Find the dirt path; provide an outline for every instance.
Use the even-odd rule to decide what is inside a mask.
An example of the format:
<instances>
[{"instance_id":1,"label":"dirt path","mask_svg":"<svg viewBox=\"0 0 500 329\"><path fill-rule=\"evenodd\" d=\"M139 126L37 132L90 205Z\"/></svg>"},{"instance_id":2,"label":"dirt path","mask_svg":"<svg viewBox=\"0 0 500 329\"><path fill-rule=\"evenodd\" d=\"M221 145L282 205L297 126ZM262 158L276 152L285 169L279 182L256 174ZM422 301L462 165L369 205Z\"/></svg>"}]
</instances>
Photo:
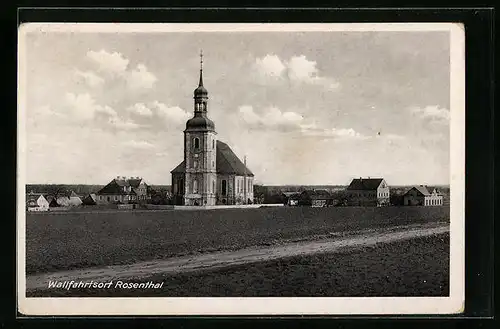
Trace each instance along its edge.
<instances>
[{"instance_id":1,"label":"dirt path","mask_svg":"<svg viewBox=\"0 0 500 329\"><path fill-rule=\"evenodd\" d=\"M179 257L125 265L110 266L99 268L91 268L26 276L26 291L46 289L49 281L102 281L132 279L138 279L161 273L174 273L217 268L233 265L271 260L286 257L325 252L336 252L347 250L351 247L358 247L371 245L445 233L449 231L449 223L429 223L431 224L402 226L375 230L369 230L354 232L348 232L342 236L334 236L312 241L291 242L272 246L247 248L235 251L209 253L192 256Z\"/></svg>"}]
</instances>

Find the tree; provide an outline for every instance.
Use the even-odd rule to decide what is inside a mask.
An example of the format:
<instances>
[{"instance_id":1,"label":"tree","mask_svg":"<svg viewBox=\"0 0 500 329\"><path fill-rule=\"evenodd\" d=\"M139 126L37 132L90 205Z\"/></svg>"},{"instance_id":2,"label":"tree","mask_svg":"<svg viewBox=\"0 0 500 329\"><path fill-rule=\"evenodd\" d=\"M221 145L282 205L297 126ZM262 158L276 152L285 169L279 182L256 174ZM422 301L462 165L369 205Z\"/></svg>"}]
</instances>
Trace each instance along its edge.
<instances>
[{"instance_id":1,"label":"tree","mask_svg":"<svg viewBox=\"0 0 500 329\"><path fill-rule=\"evenodd\" d=\"M52 197L52 198L56 199L62 196L66 196L68 193L67 189L62 185L49 185L47 188L47 195Z\"/></svg>"}]
</instances>

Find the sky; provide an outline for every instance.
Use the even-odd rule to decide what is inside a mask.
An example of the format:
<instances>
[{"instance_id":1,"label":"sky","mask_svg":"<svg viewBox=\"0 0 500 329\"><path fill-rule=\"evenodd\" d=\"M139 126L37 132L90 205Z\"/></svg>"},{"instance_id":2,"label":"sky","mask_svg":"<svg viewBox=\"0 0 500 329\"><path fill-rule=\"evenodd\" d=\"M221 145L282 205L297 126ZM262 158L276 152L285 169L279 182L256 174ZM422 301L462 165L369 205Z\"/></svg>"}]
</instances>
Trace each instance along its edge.
<instances>
[{"instance_id":1,"label":"sky","mask_svg":"<svg viewBox=\"0 0 500 329\"><path fill-rule=\"evenodd\" d=\"M450 166L449 110L450 106L450 51L449 32L260 32L114 33L42 32L32 31L26 34L25 91L26 135L26 183L105 184L117 176L141 176L150 184L171 184L170 171L183 160L183 132L186 122L193 114L193 91L198 85L201 48L204 55L204 84L209 93L208 116L215 122L218 139L225 141L242 160L244 155L257 183L276 185L288 184L345 185L356 177L383 177L389 185L426 184L449 184Z\"/></svg>"}]
</instances>

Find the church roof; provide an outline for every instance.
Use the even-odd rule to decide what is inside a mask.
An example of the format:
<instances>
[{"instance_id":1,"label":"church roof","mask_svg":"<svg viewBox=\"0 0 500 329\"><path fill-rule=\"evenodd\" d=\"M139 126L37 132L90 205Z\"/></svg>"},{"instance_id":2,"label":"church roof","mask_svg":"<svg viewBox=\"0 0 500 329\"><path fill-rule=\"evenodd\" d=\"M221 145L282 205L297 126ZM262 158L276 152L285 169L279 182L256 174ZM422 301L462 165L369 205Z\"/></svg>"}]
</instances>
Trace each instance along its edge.
<instances>
[{"instance_id":1,"label":"church roof","mask_svg":"<svg viewBox=\"0 0 500 329\"><path fill-rule=\"evenodd\" d=\"M361 178L357 179L353 179L347 189L350 190L375 190L379 187L383 180L383 178Z\"/></svg>"},{"instance_id":2,"label":"church roof","mask_svg":"<svg viewBox=\"0 0 500 329\"><path fill-rule=\"evenodd\" d=\"M193 118L189 119L186 123L186 130L209 130L213 131L215 130L215 126L214 122L204 115L195 115Z\"/></svg>"},{"instance_id":3,"label":"church roof","mask_svg":"<svg viewBox=\"0 0 500 329\"><path fill-rule=\"evenodd\" d=\"M217 145L216 162L217 173L226 174L234 174L241 175L254 176L252 172L248 169L234 153L228 145L220 141L217 141Z\"/></svg>"},{"instance_id":4,"label":"church roof","mask_svg":"<svg viewBox=\"0 0 500 329\"><path fill-rule=\"evenodd\" d=\"M231 174L240 175L255 176L245 165L234 153L228 145L220 141L217 141L216 148L216 170L217 174ZM183 160L176 168L171 171L171 173L185 173L185 163Z\"/></svg>"}]
</instances>

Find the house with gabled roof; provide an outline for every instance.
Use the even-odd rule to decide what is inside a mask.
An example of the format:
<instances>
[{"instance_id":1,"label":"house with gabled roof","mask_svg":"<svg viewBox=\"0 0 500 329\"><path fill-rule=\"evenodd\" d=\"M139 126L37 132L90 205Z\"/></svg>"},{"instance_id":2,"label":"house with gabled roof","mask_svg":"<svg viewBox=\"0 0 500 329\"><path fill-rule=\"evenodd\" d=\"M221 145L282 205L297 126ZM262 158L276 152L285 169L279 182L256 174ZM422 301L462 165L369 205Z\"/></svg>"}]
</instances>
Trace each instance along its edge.
<instances>
[{"instance_id":1,"label":"house with gabled roof","mask_svg":"<svg viewBox=\"0 0 500 329\"><path fill-rule=\"evenodd\" d=\"M298 203L299 205L315 207L324 207L332 205L333 198L330 192L326 190L322 189L315 189L311 190L306 190L300 193Z\"/></svg>"},{"instance_id":2,"label":"house with gabled roof","mask_svg":"<svg viewBox=\"0 0 500 329\"><path fill-rule=\"evenodd\" d=\"M118 176L96 193L96 202L97 204L142 203L147 202L150 198L148 186L142 178L138 177L132 177L128 178L123 176Z\"/></svg>"},{"instance_id":3,"label":"house with gabled roof","mask_svg":"<svg viewBox=\"0 0 500 329\"><path fill-rule=\"evenodd\" d=\"M443 206L443 197L436 188L430 188L423 185L413 186L407 191L403 194L403 204L407 206Z\"/></svg>"},{"instance_id":4,"label":"house with gabled roof","mask_svg":"<svg viewBox=\"0 0 500 329\"><path fill-rule=\"evenodd\" d=\"M82 199L82 204L85 205L96 205L97 203L97 195L94 193L90 193Z\"/></svg>"},{"instance_id":5,"label":"house with gabled roof","mask_svg":"<svg viewBox=\"0 0 500 329\"><path fill-rule=\"evenodd\" d=\"M29 211L48 211L49 209L49 203L43 194L31 192L26 195L26 210Z\"/></svg>"},{"instance_id":6,"label":"house with gabled roof","mask_svg":"<svg viewBox=\"0 0 500 329\"><path fill-rule=\"evenodd\" d=\"M283 199L284 203L284 205L292 206L296 206L299 205L300 195L300 193L298 192L282 192Z\"/></svg>"},{"instance_id":7,"label":"house with gabled roof","mask_svg":"<svg viewBox=\"0 0 500 329\"><path fill-rule=\"evenodd\" d=\"M69 197L69 206L74 207L82 205L82 200L80 196L73 191L72 190L69 194L68 199Z\"/></svg>"},{"instance_id":8,"label":"house with gabled roof","mask_svg":"<svg viewBox=\"0 0 500 329\"><path fill-rule=\"evenodd\" d=\"M208 116L208 92L203 83L203 74L202 67L200 67L199 85L194 91L194 115L186 123L186 127L184 131L184 160L171 171L173 202L178 205L211 206L218 204L228 204L228 205L253 203L253 183L254 175L246 165L246 161L242 162L227 144L217 139L217 135L214 122Z\"/></svg>"},{"instance_id":9,"label":"house with gabled roof","mask_svg":"<svg viewBox=\"0 0 500 329\"><path fill-rule=\"evenodd\" d=\"M364 178L360 177L352 180L350 184L346 189L347 203L351 206L380 206L389 205L390 201L390 191L389 187L383 178Z\"/></svg>"}]
</instances>

